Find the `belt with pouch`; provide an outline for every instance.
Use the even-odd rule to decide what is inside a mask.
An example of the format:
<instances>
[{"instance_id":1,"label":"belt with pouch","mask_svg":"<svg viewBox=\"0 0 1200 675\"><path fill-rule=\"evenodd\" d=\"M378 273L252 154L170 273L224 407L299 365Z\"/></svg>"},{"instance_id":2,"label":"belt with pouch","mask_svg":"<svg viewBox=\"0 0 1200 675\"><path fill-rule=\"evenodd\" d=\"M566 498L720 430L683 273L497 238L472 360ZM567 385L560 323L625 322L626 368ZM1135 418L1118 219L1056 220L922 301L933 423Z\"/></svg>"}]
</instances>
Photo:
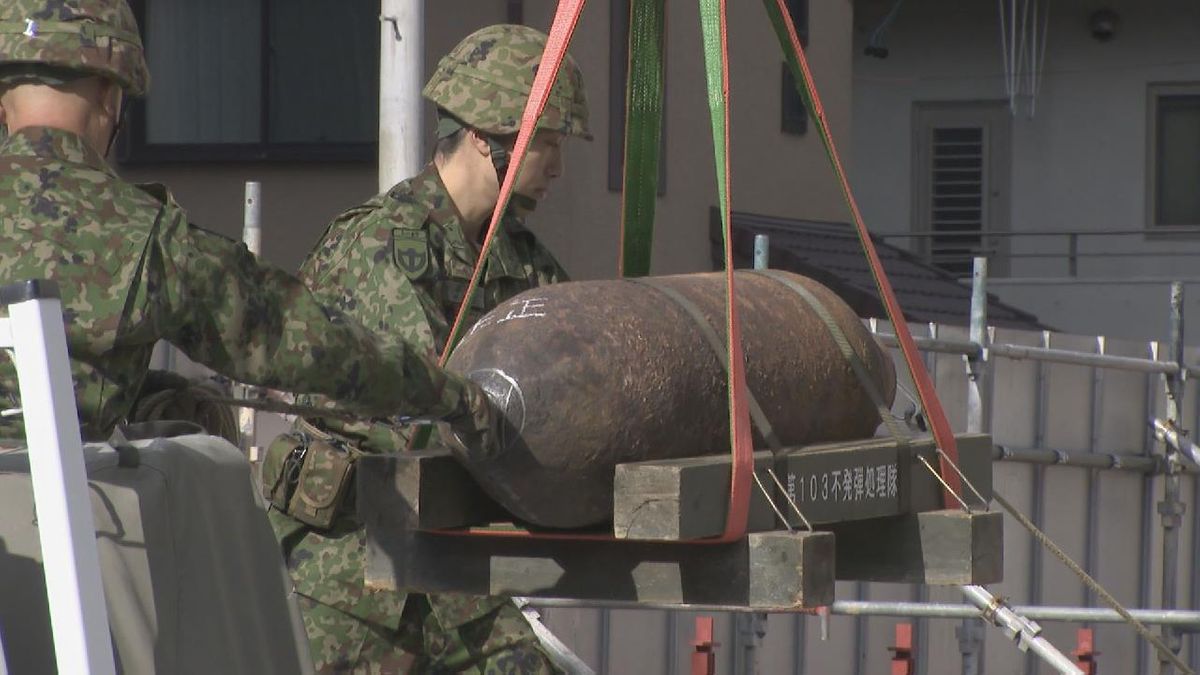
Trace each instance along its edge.
<instances>
[{"instance_id":1,"label":"belt with pouch","mask_svg":"<svg viewBox=\"0 0 1200 675\"><path fill-rule=\"evenodd\" d=\"M279 436L269 446L263 460L262 471L263 496L273 507L306 524L319 529L328 529L344 510L353 507L352 487L355 462L363 453L348 443L319 429L307 421L301 420L295 429Z\"/></svg>"}]
</instances>

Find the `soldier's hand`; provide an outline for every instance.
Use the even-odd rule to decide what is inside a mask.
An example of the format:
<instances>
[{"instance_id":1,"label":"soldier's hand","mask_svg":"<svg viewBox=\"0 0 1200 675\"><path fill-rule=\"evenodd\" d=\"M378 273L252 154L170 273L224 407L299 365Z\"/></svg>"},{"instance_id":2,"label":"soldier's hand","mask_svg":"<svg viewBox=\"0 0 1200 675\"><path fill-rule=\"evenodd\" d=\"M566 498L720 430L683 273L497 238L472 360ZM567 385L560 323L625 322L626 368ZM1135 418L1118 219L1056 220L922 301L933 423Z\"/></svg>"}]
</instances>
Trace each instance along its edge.
<instances>
[{"instance_id":1,"label":"soldier's hand","mask_svg":"<svg viewBox=\"0 0 1200 675\"><path fill-rule=\"evenodd\" d=\"M502 422L501 414L484 389L477 384L464 378L462 381L464 390L464 409L462 413L446 421L445 425L438 425L443 440L446 444L469 457L486 458L501 450L499 440L499 426Z\"/></svg>"}]
</instances>

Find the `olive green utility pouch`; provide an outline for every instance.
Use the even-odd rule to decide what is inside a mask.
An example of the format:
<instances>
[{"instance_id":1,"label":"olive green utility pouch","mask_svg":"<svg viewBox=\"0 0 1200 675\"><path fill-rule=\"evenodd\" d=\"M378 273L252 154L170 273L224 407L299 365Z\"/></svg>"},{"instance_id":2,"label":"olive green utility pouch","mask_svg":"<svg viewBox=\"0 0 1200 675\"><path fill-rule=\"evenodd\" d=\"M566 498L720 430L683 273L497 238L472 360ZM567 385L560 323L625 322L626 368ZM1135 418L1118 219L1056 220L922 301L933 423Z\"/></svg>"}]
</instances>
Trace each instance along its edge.
<instances>
[{"instance_id":1,"label":"olive green utility pouch","mask_svg":"<svg viewBox=\"0 0 1200 675\"><path fill-rule=\"evenodd\" d=\"M322 529L328 529L342 511L353 481L354 462L359 453L353 449L316 438L310 438L307 449L304 453L296 487L288 505L287 513L303 523Z\"/></svg>"},{"instance_id":2,"label":"olive green utility pouch","mask_svg":"<svg viewBox=\"0 0 1200 675\"><path fill-rule=\"evenodd\" d=\"M307 445L306 439L296 434L286 433L275 438L268 447L261 464L261 480L263 497L273 508L286 513L297 485Z\"/></svg>"}]
</instances>

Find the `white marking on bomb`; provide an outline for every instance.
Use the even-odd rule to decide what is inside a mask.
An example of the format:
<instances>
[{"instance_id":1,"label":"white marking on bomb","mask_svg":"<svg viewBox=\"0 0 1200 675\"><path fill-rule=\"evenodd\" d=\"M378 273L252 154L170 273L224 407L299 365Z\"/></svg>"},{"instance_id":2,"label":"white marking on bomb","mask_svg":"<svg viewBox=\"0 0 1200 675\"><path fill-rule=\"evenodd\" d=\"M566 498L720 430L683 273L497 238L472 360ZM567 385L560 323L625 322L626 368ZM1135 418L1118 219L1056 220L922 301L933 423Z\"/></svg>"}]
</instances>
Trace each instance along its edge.
<instances>
[{"instance_id":1,"label":"white marking on bomb","mask_svg":"<svg viewBox=\"0 0 1200 675\"><path fill-rule=\"evenodd\" d=\"M547 316L545 311L537 311L546 309L546 298L526 298L528 299L514 300L509 303L510 306L519 306L518 310L510 309L505 317L497 320L496 323L501 324L513 320L520 319L539 318Z\"/></svg>"}]
</instances>

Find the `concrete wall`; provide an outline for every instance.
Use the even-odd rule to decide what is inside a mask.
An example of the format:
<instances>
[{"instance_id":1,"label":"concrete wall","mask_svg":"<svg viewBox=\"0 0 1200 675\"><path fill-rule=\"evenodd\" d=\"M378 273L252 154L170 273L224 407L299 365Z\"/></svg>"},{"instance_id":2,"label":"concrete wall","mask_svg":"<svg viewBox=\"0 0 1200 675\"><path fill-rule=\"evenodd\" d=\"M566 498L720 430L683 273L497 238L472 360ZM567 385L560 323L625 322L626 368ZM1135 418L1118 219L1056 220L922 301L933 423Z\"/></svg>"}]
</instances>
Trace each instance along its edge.
<instances>
[{"instance_id":1,"label":"concrete wall","mask_svg":"<svg viewBox=\"0 0 1200 675\"><path fill-rule=\"evenodd\" d=\"M842 209L818 139L812 131L800 138L779 132L781 56L760 3L730 3L732 182L733 208L785 216L820 220L841 218ZM196 222L235 237L240 233L243 181L256 180L263 182L264 257L288 268L296 268L332 216L375 193L375 167L363 164L298 163L274 164L247 163L136 167L123 172L132 179L167 182ZM587 5L571 50L584 69L590 101L595 142L570 141L566 156L566 173L530 222L577 278L611 277L616 271L620 196L608 190L609 2L596 0ZM667 190L659 202L654 271L660 273L706 270L711 267L708 243L708 209L716 200L711 139L701 54L698 12L694 3L672 3L669 16L668 55ZM834 132L849 153L851 1L812 2L810 56ZM441 56L473 29L505 20L506 3L496 0L427 3L426 70L430 73ZM525 19L528 24L548 31L555 4L552 0L526 0ZM426 126L432 130L432 108Z\"/></svg>"},{"instance_id":2,"label":"concrete wall","mask_svg":"<svg viewBox=\"0 0 1200 675\"><path fill-rule=\"evenodd\" d=\"M1052 3L1042 85L1033 118L1021 113L1012 119L1011 230L1021 232L1070 229L1091 232L1138 230L1147 227L1147 116L1149 83L1200 81L1200 65L1195 46L1200 38L1200 5L1182 0L1149 3L1069 1ZM905 4L883 39L891 54L883 60L862 56L862 46L890 3L862 0L856 4L853 125L855 137L854 185L867 222L876 232L904 232L912 227L912 110L916 102L1004 100L1005 95L997 4L937 0ZM992 289L1004 299L1033 312L1053 326L1081 333L1101 333L1144 340L1163 336L1156 312L1165 297L1164 287L1058 286L1019 281L1026 278L1066 275L1066 260L1041 261L1017 258L1010 269L1013 279ZM1200 252L1200 232L1167 239L1138 235L1082 238L1080 251L1138 253L1138 257L1088 258L1080 261L1079 276L1120 281L1135 277L1196 278L1191 254ZM1121 18L1115 39L1101 43L1089 35L1088 15L1103 4L1114 8ZM1066 239L1025 237L1014 241L1013 252L1067 252ZM1200 307L1190 304L1190 314L1200 321Z\"/></svg>"}]
</instances>

